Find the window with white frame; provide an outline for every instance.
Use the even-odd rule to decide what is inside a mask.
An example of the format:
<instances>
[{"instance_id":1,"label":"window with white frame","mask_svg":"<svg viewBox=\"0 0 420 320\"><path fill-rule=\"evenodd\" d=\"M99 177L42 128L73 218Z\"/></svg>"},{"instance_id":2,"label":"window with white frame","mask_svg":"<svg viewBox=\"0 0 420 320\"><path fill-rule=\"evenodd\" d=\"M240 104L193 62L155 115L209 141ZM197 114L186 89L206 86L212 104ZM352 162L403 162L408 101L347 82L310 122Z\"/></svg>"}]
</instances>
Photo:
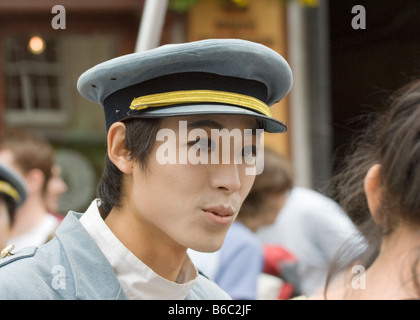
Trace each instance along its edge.
<instances>
[{"instance_id":1,"label":"window with white frame","mask_svg":"<svg viewBox=\"0 0 420 320\"><path fill-rule=\"evenodd\" d=\"M39 36L28 37L18 36L5 38L3 46L4 50L4 65L6 120L8 124L15 125L62 125L69 121L69 108L68 93L66 93L66 82L63 65L64 55L60 41L56 39L44 39Z\"/></svg>"}]
</instances>

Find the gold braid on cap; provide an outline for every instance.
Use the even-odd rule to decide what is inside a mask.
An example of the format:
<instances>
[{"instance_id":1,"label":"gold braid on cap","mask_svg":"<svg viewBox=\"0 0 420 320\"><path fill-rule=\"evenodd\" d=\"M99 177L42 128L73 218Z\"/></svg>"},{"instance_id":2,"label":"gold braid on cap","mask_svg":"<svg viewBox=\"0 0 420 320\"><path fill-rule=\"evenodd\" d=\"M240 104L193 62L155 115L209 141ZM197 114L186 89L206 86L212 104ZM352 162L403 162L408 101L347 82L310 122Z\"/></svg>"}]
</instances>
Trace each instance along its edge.
<instances>
[{"instance_id":1,"label":"gold braid on cap","mask_svg":"<svg viewBox=\"0 0 420 320\"><path fill-rule=\"evenodd\" d=\"M265 103L258 99L253 97L241 94L229 92L209 90L186 90L184 91L177 91L154 94L144 96L136 98L131 102L130 109L133 110L141 110L153 107L159 107L191 103L203 103L207 102L220 103L224 103L247 108L260 113L269 117L273 117L269 108Z\"/></svg>"},{"instance_id":2,"label":"gold braid on cap","mask_svg":"<svg viewBox=\"0 0 420 320\"><path fill-rule=\"evenodd\" d=\"M9 196L13 198L16 202L19 202L21 198L20 197L18 191L13 187L8 182L0 180L0 193L4 193Z\"/></svg>"}]
</instances>

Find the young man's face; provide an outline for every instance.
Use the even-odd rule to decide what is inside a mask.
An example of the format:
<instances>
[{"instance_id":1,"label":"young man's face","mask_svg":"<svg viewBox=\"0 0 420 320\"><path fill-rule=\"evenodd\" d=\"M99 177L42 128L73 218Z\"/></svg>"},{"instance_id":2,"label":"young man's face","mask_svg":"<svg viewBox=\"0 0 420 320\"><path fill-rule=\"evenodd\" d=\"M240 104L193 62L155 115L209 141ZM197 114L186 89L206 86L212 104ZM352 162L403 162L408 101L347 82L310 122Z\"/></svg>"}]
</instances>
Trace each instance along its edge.
<instances>
[{"instance_id":1,"label":"young man's face","mask_svg":"<svg viewBox=\"0 0 420 320\"><path fill-rule=\"evenodd\" d=\"M138 220L147 227L151 239L159 238L174 244L199 251L214 251L220 248L224 240L226 233L236 217L238 212L254 181L255 175L247 174L245 169L254 166L250 161L253 157L249 150L255 150L259 137L254 133L258 123L254 117L223 115L203 115L197 116L166 118L162 120L156 141L151 151L145 172L135 162L132 179L129 183L127 198L127 203ZM232 139L216 138L215 133L220 133L223 128L232 135Z\"/></svg>"}]
</instances>

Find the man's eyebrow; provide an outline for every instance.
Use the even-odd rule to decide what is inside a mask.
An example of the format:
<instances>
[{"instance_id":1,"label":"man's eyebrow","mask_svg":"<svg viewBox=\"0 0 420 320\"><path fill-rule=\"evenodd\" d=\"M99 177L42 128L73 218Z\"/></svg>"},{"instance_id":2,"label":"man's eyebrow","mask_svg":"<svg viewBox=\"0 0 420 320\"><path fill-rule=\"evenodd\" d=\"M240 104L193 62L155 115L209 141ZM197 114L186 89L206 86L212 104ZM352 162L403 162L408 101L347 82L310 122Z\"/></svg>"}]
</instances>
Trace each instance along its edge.
<instances>
[{"instance_id":1,"label":"man's eyebrow","mask_svg":"<svg viewBox=\"0 0 420 320\"><path fill-rule=\"evenodd\" d=\"M188 129L200 128L204 127L215 128L220 130L224 128L221 124L215 121L211 120L203 119L199 119L201 120L194 121L190 123L187 124ZM257 124L255 127L248 128L252 130L252 135L256 135L256 132L259 127Z\"/></svg>"},{"instance_id":2,"label":"man's eyebrow","mask_svg":"<svg viewBox=\"0 0 420 320\"><path fill-rule=\"evenodd\" d=\"M189 129L194 128L208 127L210 128L223 129L224 127L216 121L204 119L201 119L196 121L190 122L188 122L187 126Z\"/></svg>"}]
</instances>

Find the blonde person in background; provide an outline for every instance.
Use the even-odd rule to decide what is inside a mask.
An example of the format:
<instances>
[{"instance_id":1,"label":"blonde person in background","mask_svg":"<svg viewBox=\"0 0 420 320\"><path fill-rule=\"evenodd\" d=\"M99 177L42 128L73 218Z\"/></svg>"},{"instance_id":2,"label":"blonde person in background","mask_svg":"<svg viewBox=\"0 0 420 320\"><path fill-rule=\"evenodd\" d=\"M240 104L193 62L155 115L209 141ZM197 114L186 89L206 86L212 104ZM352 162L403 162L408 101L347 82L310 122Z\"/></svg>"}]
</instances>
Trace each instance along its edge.
<instances>
[{"instance_id":1,"label":"blonde person in background","mask_svg":"<svg viewBox=\"0 0 420 320\"><path fill-rule=\"evenodd\" d=\"M47 183L45 197L46 204L48 211L56 215L62 214L59 211L59 204L61 196L67 192L68 188L66 183L62 177L62 168L56 162L52 167L51 176Z\"/></svg>"},{"instance_id":2,"label":"blonde person in background","mask_svg":"<svg viewBox=\"0 0 420 320\"><path fill-rule=\"evenodd\" d=\"M33 132L19 128L10 128L5 130L4 134L0 139L0 161L14 168L24 178L28 191L27 200L16 210L15 219L11 232L11 236L8 243L14 245L16 251L29 246L40 246L46 242L59 224L60 220L48 211L47 205L45 199L47 183L50 179L52 171L54 155L54 151L52 146L47 140Z\"/></svg>"},{"instance_id":3,"label":"blonde person in background","mask_svg":"<svg viewBox=\"0 0 420 320\"><path fill-rule=\"evenodd\" d=\"M68 188L67 184L63 179L61 175L62 170L60 166L56 162L52 167L51 176L47 183L46 189L45 196L46 205L48 212L55 216L60 222L64 219L64 216L59 210L60 199L63 194L67 192ZM47 242L53 238L55 234L56 229L58 228L59 224L57 224L57 227L51 232L46 241Z\"/></svg>"}]
</instances>

